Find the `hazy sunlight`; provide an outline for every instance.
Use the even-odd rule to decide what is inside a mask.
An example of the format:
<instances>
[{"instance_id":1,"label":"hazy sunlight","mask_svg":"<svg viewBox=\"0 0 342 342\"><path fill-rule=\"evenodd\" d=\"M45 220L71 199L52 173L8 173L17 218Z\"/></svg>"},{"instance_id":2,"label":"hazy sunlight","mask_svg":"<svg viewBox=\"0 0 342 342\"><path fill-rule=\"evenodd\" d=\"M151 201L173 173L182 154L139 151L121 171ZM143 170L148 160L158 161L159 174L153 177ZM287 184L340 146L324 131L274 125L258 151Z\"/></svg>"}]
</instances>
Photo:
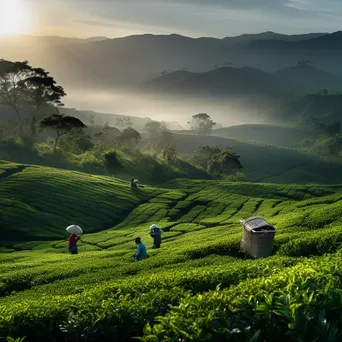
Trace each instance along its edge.
<instances>
[{"instance_id":1,"label":"hazy sunlight","mask_svg":"<svg viewBox=\"0 0 342 342\"><path fill-rule=\"evenodd\" d=\"M23 1L19 0L0 0L0 35L23 34L27 30L29 19L28 21L29 16L28 12L23 3Z\"/></svg>"}]
</instances>

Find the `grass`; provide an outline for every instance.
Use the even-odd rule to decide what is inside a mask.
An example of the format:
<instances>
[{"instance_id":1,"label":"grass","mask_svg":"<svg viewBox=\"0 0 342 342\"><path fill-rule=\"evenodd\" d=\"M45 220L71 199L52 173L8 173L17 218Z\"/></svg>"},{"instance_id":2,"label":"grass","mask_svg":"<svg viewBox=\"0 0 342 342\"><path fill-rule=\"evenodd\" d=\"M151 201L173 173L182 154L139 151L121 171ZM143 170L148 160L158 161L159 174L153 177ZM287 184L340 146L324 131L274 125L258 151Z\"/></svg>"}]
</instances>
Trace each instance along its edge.
<instances>
[{"instance_id":1,"label":"grass","mask_svg":"<svg viewBox=\"0 0 342 342\"><path fill-rule=\"evenodd\" d=\"M4 247L0 250L0 341L9 336L15 338L26 337L26 341L106 341L110 340L127 341L139 336L142 341L273 341L277 339L291 341L327 341L340 341L342 328L341 246L342 242L342 185L294 185L177 179L165 183L158 187L145 187L138 193L132 193L127 183L116 179L30 165L19 171L21 165L1 162L0 175L9 170L17 170L1 179L1 241ZM275 225L278 231L275 238L273 255L266 259L252 260L240 252L239 245L242 233L238 220L254 215L261 215ZM79 254L72 256L67 253L65 228L68 222L77 219L86 231L79 245ZM130 256L135 252L134 238L138 234L147 244L150 259L135 263ZM147 234L150 223L158 223L163 229L162 249L152 249L152 240Z\"/></svg>"}]
</instances>

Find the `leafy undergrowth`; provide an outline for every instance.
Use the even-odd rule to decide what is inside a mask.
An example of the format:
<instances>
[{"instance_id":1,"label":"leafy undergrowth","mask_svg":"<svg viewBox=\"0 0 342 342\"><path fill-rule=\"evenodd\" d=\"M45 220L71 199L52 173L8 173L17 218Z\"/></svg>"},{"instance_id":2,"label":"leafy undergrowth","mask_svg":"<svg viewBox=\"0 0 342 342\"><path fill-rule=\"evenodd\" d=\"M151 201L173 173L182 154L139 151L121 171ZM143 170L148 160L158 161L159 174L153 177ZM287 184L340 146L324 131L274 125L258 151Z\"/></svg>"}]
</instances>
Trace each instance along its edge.
<instances>
[{"instance_id":1,"label":"leafy undergrowth","mask_svg":"<svg viewBox=\"0 0 342 342\"><path fill-rule=\"evenodd\" d=\"M104 163L103 156L104 152L96 149L90 150L80 154L76 154L70 151L61 151L56 154L53 150L54 139L52 139L45 143L35 144L34 148L28 148L19 143L11 141L0 141L0 159L6 160L18 163L26 163L57 168L89 173L99 175L108 175ZM209 179L210 177L206 172L198 168L186 161L179 158L168 161L155 153L145 152L132 148L125 148L116 151L118 155L122 168L119 172L120 178L127 180L138 177L140 181L150 184L154 184L176 178L184 177Z\"/></svg>"},{"instance_id":2,"label":"leafy undergrowth","mask_svg":"<svg viewBox=\"0 0 342 342\"><path fill-rule=\"evenodd\" d=\"M341 341L342 321L342 257L341 253L342 233L342 185L287 185L236 183L220 181L175 180L157 188L145 187L138 193L132 193L127 184L118 180L32 166L27 166L22 170L0 180L3 200L12 203L13 216L5 214L8 207L1 205L1 220L7 219L6 234L16 234L14 222L20 223L38 238L9 244L11 248L0 249L0 341L9 335L15 338L26 337L26 341L129 341L136 337L146 341ZM273 255L267 259L252 260L240 252L241 227L238 220L255 215L263 216L277 226ZM64 233L66 221L72 213L73 206L91 223L84 226L86 231L79 245L79 254L71 256L66 251L66 240L37 239L46 231L51 234L46 225L52 217L57 236ZM147 245L150 258L137 263L131 257L135 250L134 239L139 234ZM163 229L162 249L152 249L152 240L147 233L150 223L158 223ZM112 213L119 216L110 229L103 224ZM18 169L18 165L7 165L3 169ZM25 212L28 204L36 209Z\"/></svg>"}]
</instances>

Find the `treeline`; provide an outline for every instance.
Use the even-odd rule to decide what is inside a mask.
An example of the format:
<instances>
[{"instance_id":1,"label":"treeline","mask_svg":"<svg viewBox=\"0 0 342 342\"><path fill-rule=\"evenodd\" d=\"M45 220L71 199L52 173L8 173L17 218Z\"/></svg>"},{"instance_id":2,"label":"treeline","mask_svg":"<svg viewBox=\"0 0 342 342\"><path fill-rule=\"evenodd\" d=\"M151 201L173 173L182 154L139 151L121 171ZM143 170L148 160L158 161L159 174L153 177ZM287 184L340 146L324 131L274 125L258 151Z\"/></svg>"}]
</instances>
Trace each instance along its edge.
<instances>
[{"instance_id":1,"label":"treeline","mask_svg":"<svg viewBox=\"0 0 342 342\"><path fill-rule=\"evenodd\" d=\"M330 124L326 124L321 122L315 117L310 117L305 119L303 123L311 129L314 134L315 138L308 138L303 141L303 148L308 151L313 153L325 159L331 160L337 162L342 162L342 145L341 124L339 121L335 121Z\"/></svg>"},{"instance_id":2,"label":"treeline","mask_svg":"<svg viewBox=\"0 0 342 342\"><path fill-rule=\"evenodd\" d=\"M147 169L153 163L154 177L159 178L158 174L165 172L164 168L169 170L168 176L161 177L162 180L179 176L224 178L242 168L239 157L231 151L208 146L198 148L190 159L184 161L178 154L177 136L162 122L152 121L146 123L144 127L140 132L135 129L130 118L117 118L116 127L111 127L107 121L104 125L97 125L95 115L89 115L87 126L81 119L69 114L65 115L61 109L64 105L63 100L67 95L65 91L45 69L32 67L27 61L21 62L13 62L5 60L0 60L0 108L9 110L13 117L7 120L0 120L0 140L6 147L17 144L36 152L40 155L49 155L50 160L62 158L94 165L98 169L104 168L110 175L132 174L132 165L140 164L140 173L139 167L133 168L135 177ZM199 113L191 117L189 123L194 133L200 135L209 134L216 124L207 113ZM242 178L240 173L237 178Z\"/></svg>"}]
</instances>

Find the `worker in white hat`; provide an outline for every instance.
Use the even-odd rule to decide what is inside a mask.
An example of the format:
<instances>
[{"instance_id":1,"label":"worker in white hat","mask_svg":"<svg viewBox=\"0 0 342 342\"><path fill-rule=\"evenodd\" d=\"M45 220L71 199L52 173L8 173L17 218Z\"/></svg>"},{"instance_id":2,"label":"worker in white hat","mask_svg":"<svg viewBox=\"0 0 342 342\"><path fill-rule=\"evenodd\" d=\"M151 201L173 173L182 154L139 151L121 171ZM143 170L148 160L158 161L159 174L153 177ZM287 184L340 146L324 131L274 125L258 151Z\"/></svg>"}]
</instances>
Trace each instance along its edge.
<instances>
[{"instance_id":1,"label":"worker in white hat","mask_svg":"<svg viewBox=\"0 0 342 342\"><path fill-rule=\"evenodd\" d=\"M154 240L154 244L153 248L160 248L161 242L161 230L156 224L152 224L150 227L150 235Z\"/></svg>"}]
</instances>

